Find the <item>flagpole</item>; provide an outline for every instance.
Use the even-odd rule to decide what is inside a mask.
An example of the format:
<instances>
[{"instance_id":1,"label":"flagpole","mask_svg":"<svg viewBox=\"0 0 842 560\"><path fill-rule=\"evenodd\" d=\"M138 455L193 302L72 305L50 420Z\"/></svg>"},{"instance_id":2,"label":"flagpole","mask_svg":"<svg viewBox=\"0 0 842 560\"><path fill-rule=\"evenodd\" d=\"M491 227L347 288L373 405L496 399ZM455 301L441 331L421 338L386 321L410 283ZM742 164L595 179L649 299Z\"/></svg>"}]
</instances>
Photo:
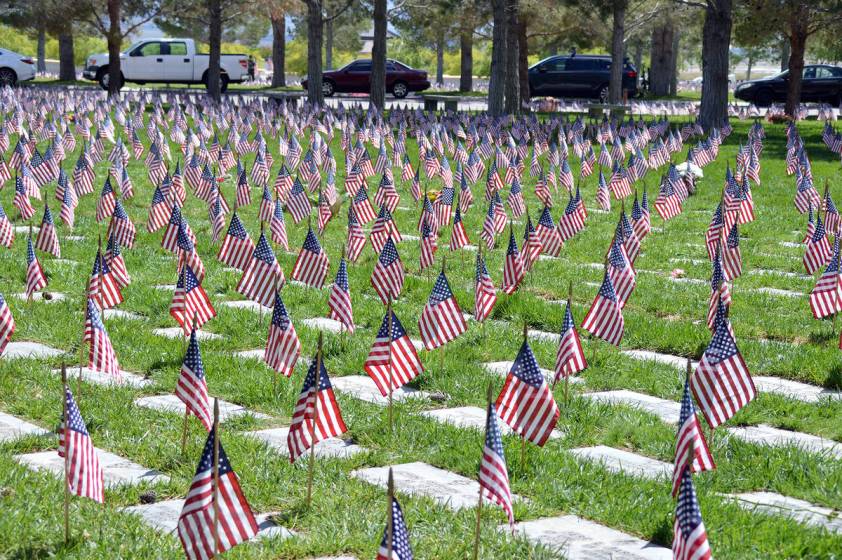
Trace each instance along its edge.
<instances>
[{"instance_id":1,"label":"flagpole","mask_svg":"<svg viewBox=\"0 0 842 560\"><path fill-rule=\"evenodd\" d=\"M388 357L387 366L389 382L388 405L388 417L390 432L392 435L394 430L393 421L393 389L394 385L392 367L392 349L393 327L393 317L391 295L389 295L387 304L388 326L387 340L388 348Z\"/></svg>"},{"instance_id":2,"label":"flagpole","mask_svg":"<svg viewBox=\"0 0 842 560\"><path fill-rule=\"evenodd\" d=\"M67 387L67 379L66 364L62 362L61 370L62 384L63 419L64 451L64 543L66 547L69 543L70 534L69 517L70 485L68 476L70 468L69 464L70 458L70 454L68 450L68 429L67 406L67 399L66 395Z\"/></svg>"},{"instance_id":3,"label":"flagpole","mask_svg":"<svg viewBox=\"0 0 842 560\"><path fill-rule=\"evenodd\" d=\"M387 500L388 504L387 513L387 544L387 557L391 560L393 557L393 552L394 520L393 511L394 489L394 484L392 468L390 467L389 469L387 485Z\"/></svg>"},{"instance_id":4,"label":"flagpole","mask_svg":"<svg viewBox=\"0 0 842 560\"><path fill-rule=\"evenodd\" d=\"M29 240L31 243L33 231L33 226L31 221L30 220L29 227ZM27 297L27 302L30 303L32 302L32 293L30 293Z\"/></svg>"},{"instance_id":5,"label":"flagpole","mask_svg":"<svg viewBox=\"0 0 842 560\"><path fill-rule=\"evenodd\" d=\"M473 560L478 560L480 542L481 522L481 513L483 501L482 498L482 486L480 485L479 490L478 501L476 511L476 519L473 554ZM487 409L489 408L492 402L493 388L490 382L487 389Z\"/></svg>"},{"instance_id":6,"label":"flagpole","mask_svg":"<svg viewBox=\"0 0 842 560\"><path fill-rule=\"evenodd\" d=\"M213 428L214 432L212 476L213 476L212 498L213 514L213 525L212 529L214 546L213 550L212 557L215 558L219 549L219 454L220 450L219 429L219 409L218 398L214 398L214 421Z\"/></svg>"},{"instance_id":7,"label":"flagpole","mask_svg":"<svg viewBox=\"0 0 842 560\"><path fill-rule=\"evenodd\" d=\"M317 401L316 396L321 377L323 344L323 336L320 330L318 340L318 346L316 358L316 371L311 390L312 392L312 408L309 431L310 441L310 453L308 471L307 509L310 509L312 502L312 492L315 462L315 433L316 407Z\"/></svg>"},{"instance_id":8,"label":"flagpole","mask_svg":"<svg viewBox=\"0 0 842 560\"><path fill-rule=\"evenodd\" d=\"M522 436L521 439L521 446L520 461L521 471L525 471L526 455L526 438ZM528 335L528 325L526 321L524 321L523 330L523 343L526 344Z\"/></svg>"}]
</instances>

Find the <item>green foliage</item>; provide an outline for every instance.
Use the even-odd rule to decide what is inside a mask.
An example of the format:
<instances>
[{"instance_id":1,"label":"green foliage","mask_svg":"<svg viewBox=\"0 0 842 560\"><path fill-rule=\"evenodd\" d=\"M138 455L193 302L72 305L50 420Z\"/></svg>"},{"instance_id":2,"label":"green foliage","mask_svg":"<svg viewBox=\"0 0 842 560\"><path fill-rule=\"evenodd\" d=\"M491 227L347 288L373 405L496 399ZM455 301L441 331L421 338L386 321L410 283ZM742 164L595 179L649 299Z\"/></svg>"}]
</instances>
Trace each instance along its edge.
<instances>
[{"instance_id":1,"label":"green foliage","mask_svg":"<svg viewBox=\"0 0 842 560\"><path fill-rule=\"evenodd\" d=\"M0 24L0 47L9 49L27 55L35 56L37 48L37 40L8 25ZM78 34L74 36L75 48L74 52L75 56L74 63L78 65L83 65L88 55L99 52L105 52L107 48L105 38ZM58 59L58 42L56 38L48 36L45 46L46 59Z\"/></svg>"}]
</instances>

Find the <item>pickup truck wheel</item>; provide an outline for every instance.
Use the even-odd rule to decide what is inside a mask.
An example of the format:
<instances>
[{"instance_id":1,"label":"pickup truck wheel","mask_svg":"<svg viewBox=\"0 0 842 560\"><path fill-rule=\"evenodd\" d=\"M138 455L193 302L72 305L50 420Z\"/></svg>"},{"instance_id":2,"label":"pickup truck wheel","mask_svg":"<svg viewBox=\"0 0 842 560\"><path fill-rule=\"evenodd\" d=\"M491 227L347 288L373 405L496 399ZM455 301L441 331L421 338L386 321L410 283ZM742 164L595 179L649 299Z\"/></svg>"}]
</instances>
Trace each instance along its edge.
<instances>
[{"instance_id":1,"label":"pickup truck wheel","mask_svg":"<svg viewBox=\"0 0 842 560\"><path fill-rule=\"evenodd\" d=\"M322 92L324 97L332 97L335 92L335 86L332 82L328 80L324 80L322 84Z\"/></svg>"},{"instance_id":2,"label":"pickup truck wheel","mask_svg":"<svg viewBox=\"0 0 842 560\"><path fill-rule=\"evenodd\" d=\"M600 87L598 93L599 101L604 104L609 102L609 87L607 84Z\"/></svg>"},{"instance_id":3,"label":"pickup truck wheel","mask_svg":"<svg viewBox=\"0 0 842 560\"><path fill-rule=\"evenodd\" d=\"M11 87L15 85L17 81L17 76L13 69L7 68L2 68L0 71L0 87L10 86Z\"/></svg>"},{"instance_id":4,"label":"pickup truck wheel","mask_svg":"<svg viewBox=\"0 0 842 560\"><path fill-rule=\"evenodd\" d=\"M392 92L395 98L401 99L406 97L408 93L408 87L406 83L398 81L393 84L392 88Z\"/></svg>"}]
</instances>

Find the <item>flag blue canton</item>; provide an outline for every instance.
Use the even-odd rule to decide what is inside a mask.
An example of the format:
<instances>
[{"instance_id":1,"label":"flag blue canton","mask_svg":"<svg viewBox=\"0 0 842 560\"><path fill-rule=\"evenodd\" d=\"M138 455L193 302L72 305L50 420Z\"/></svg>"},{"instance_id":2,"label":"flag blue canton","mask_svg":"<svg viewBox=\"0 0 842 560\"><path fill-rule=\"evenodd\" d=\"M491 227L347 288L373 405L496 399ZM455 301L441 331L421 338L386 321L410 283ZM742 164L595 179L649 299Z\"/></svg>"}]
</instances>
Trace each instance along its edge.
<instances>
[{"instance_id":1,"label":"flag blue canton","mask_svg":"<svg viewBox=\"0 0 842 560\"><path fill-rule=\"evenodd\" d=\"M701 512L698 503L690 472L689 467L685 466L682 478L676 512L677 521L681 529L682 534L687 538L702 524Z\"/></svg>"},{"instance_id":2,"label":"flag blue canton","mask_svg":"<svg viewBox=\"0 0 842 560\"><path fill-rule=\"evenodd\" d=\"M399 256L391 236L389 236L379 256L379 261L382 266L389 266L399 260Z\"/></svg>"},{"instance_id":3,"label":"flag blue canton","mask_svg":"<svg viewBox=\"0 0 842 560\"><path fill-rule=\"evenodd\" d=\"M314 231L310 228L306 236L302 249L311 252L315 254L319 254L322 250L318 240Z\"/></svg>"},{"instance_id":4,"label":"flag blue canton","mask_svg":"<svg viewBox=\"0 0 842 560\"><path fill-rule=\"evenodd\" d=\"M349 290L349 285L346 262L343 257L340 261L339 267L335 281L339 288L347 293Z\"/></svg>"},{"instance_id":5,"label":"flag blue canton","mask_svg":"<svg viewBox=\"0 0 842 560\"><path fill-rule=\"evenodd\" d=\"M214 446L216 438L216 430L212 429L209 434L205 444L201 458L197 468L195 476L197 477L213 469ZM220 477L232 472L233 470L220 441L218 448L218 473Z\"/></svg>"},{"instance_id":6,"label":"flag blue canton","mask_svg":"<svg viewBox=\"0 0 842 560\"><path fill-rule=\"evenodd\" d=\"M603 282L601 286L599 291L599 295L613 302L616 302L616 295L613 284L606 270Z\"/></svg>"},{"instance_id":7,"label":"flag blue canton","mask_svg":"<svg viewBox=\"0 0 842 560\"><path fill-rule=\"evenodd\" d=\"M429 298L429 303L432 305L436 305L453 297L449 284L444 272L440 272L436 282Z\"/></svg>"},{"instance_id":8,"label":"flag blue canton","mask_svg":"<svg viewBox=\"0 0 842 560\"><path fill-rule=\"evenodd\" d=\"M412 560L413 557L409 542L409 536L400 506L395 498L392 498L392 552L401 560ZM388 551L388 533L384 531L384 535L381 544L381 549L385 547Z\"/></svg>"},{"instance_id":9,"label":"flag blue canton","mask_svg":"<svg viewBox=\"0 0 842 560\"><path fill-rule=\"evenodd\" d=\"M305 393L309 391L314 387L315 381L317 361L316 358L313 358L304 381L302 389L302 393ZM316 389L317 392L324 391L332 388L324 362L324 360L319 360L321 367L319 373L318 387Z\"/></svg>"},{"instance_id":10,"label":"flag blue canton","mask_svg":"<svg viewBox=\"0 0 842 560\"><path fill-rule=\"evenodd\" d=\"M105 328L102 322L98 308L92 299L87 299L87 319L90 323L92 328L96 330L104 330Z\"/></svg>"},{"instance_id":11,"label":"flag blue canton","mask_svg":"<svg viewBox=\"0 0 842 560\"><path fill-rule=\"evenodd\" d=\"M574 322L572 314L571 307L569 301L566 305L562 328L561 331L562 335L566 333L574 328Z\"/></svg>"},{"instance_id":12,"label":"flag blue canton","mask_svg":"<svg viewBox=\"0 0 842 560\"><path fill-rule=\"evenodd\" d=\"M539 225L543 226L552 230L555 226L551 213L548 207L546 205L543 210L539 219Z\"/></svg>"},{"instance_id":13,"label":"flag blue canton","mask_svg":"<svg viewBox=\"0 0 842 560\"><path fill-rule=\"evenodd\" d=\"M65 397L67 413L66 427L85 436L89 436L86 426L69 388L65 388Z\"/></svg>"},{"instance_id":14,"label":"flag blue canton","mask_svg":"<svg viewBox=\"0 0 842 560\"><path fill-rule=\"evenodd\" d=\"M499 457L501 461L505 463L505 458L501 435L498 425L497 416L494 403L490 402L488 405L485 446L492 451Z\"/></svg>"},{"instance_id":15,"label":"flag blue canton","mask_svg":"<svg viewBox=\"0 0 842 560\"><path fill-rule=\"evenodd\" d=\"M615 268L620 270L625 269L626 265L626 260L624 257L620 248L621 246L619 240L615 240L611 247L609 255L609 262L611 266Z\"/></svg>"},{"instance_id":16,"label":"flag blue canton","mask_svg":"<svg viewBox=\"0 0 842 560\"><path fill-rule=\"evenodd\" d=\"M33 246L31 234L28 238L27 251L27 264L31 264L36 258Z\"/></svg>"},{"instance_id":17,"label":"flag blue canton","mask_svg":"<svg viewBox=\"0 0 842 560\"><path fill-rule=\"evenodd\" d=\"M265 236L265 233L262 232L254 251L253 257L267 264L272 264L275 260L275 256Z\"/></svg>"},{"instance_id":18,"label":"flag blue canton","mask_svg":"<svg viewBox=\"0 0 842 560\"><path fill-rule=\"evenodd\" d=\"M734 249L739 247L739 237L738 228L737 224L734 224L731 230L728 235L727 240L727 247L730 249Z\"/></svg>"},{"instance_id":19,"label":"flag blue canton","mask_svg":"<svg viewBox=\"0 0 842 560\"><path fill-rule=\"evenodd\" d=\"M519 253L516 241L513 230L510 232L510 236L509 243L507 251L507 255L516 257Z\"/></svg>"},{"instance_id":20,"label":"flag blue canton","mask_svg":"<svg viewBox=\"0 0 842 560\"><path fill-rule=\"evenodd\" d=\"M200 379L204 378L204 371L202 358L196 332L194 329L191 333L188 349L183 362L183 366L187 368L192 372L194 376Z\"/></svg>"},{"instance_id":21,"label":"flag blue canton","mask_svg":"<svg viewBox=\"0 0 842 560\"><path fill-rule=\"evenodd\" d=\"M705 358L709 364L714 365L731 358L738 354L738 350L728 328L727 321L721 319L716 326L716 330L708 347L705 352Z\"/></svg>"},{"instance_id":22,"label":"flag blue canton","mask_svg":"<svg viewBox=\"0 0 842 560\"><path fill-rule=\"evenodd\" d=\"M511 374L517 377L522 381L536 388L541 386L544 382L544 377L540 370L538 363L528 343L525 340L510 371Z\"/></svg>"},{"instance_id":23,"label":"flag blue canton","mask_svg":"<svg viewBox=\"0 0 842 560\"><path fill-rule=\"evenodd\" d=\"M392 310L391 314L392 328L392 333L391 340L398 340L407 334L401 323ZM388 338L389 326L389 322L390 318L388 312L384 317L383 321L377 335L378 339Z\"/></svg>"},{"instance_id":24,"label":"flag blue canton","mask_svg":"<svg viewBox=\"0 0 842 560\"><path fill-rule=\"evenodd\" d=\"M272 322L273 325L283 330L287 330L291 326L291 321L281 296L280 291L278 291L275 298L273 311Z\"/></svg>"}]
</instances>

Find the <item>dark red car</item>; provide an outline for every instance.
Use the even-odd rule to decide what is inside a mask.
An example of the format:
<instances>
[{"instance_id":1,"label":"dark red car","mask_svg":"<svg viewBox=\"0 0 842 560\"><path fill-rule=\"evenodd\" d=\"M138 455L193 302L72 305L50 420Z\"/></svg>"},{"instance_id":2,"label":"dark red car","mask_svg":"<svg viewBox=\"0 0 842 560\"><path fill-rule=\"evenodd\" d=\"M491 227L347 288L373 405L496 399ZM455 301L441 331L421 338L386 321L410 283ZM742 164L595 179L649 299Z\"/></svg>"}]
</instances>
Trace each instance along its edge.
<instances>
[{"instance_id":1,"label":"dark red car","mask_svg":"<svg viewBox=\"0 0 842 560\"><path fill-rule=\"evenodd\" d=\"M358 59L337 70L323 72L323 93L325 97L329 97L338 92L361 93L370 93L370 82L372 63L371 59ZM386 68L386 90L397 98L404 98L409 92L427 90L431 85L426 72L413 69L395 60L387 59ZM308 88L306 78L302 83L303 89Z\"/></svg>"}]
</instances>

